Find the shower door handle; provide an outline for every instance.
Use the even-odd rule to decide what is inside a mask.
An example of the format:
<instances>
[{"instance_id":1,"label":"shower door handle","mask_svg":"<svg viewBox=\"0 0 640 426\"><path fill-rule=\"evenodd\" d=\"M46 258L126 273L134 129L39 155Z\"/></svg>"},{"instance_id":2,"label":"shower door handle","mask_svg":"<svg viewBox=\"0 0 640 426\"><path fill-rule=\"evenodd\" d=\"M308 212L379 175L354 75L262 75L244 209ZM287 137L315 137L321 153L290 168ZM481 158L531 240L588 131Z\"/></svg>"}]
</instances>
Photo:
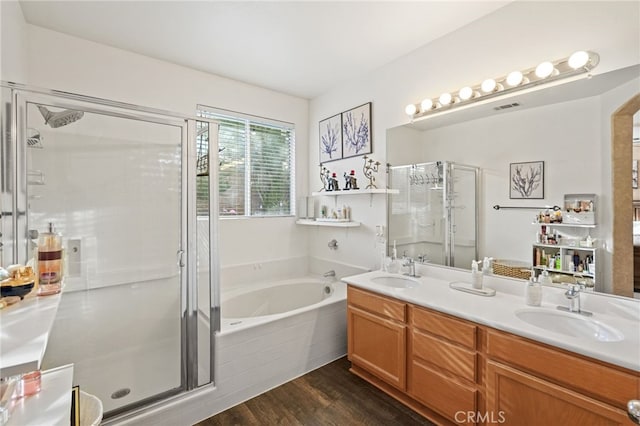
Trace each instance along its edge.
<instances>
[{"instance_id":1,"label":"shower door handle","mask_svg":"<svg viewBox=\"0 0 640 426\"><path fill-rule=\"evenodd\" d=\"M177 265L182 268L185 267L184 258L184 250L181 250L181 249L177 251Z\"/></svg>"}]
</instances>

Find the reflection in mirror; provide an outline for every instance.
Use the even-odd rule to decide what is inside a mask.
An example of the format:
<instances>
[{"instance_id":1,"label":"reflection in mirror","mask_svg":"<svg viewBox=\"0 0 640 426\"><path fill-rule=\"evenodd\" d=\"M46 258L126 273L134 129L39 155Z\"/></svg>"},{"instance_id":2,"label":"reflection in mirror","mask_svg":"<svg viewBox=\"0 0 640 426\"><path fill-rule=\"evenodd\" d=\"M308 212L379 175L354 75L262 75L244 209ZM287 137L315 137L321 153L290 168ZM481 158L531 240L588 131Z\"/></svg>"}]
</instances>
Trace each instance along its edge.
<instances>
[{"instance_id":1,"label":"reflection in mirror","mask_svg":"<svg viewBox=\"0 0 640 426\"><path fill-rule=\"evenodd\" d=\"M432 162L443 159L477 166L482 174L478 210L478 256L533 263L532 245L535 241L536 230L532 223L539 210L535 208L562 204L565 194L580 193L596 193L599 201L596 226L590 236L597 242L596 291L612 292L615 280L611 277L615 270L613 248L622 246L615 240L612 223L619 211L613 204L611 176L616 176L606 158L610 156L609 145L611 114L637 92L640 67L632 66L553 87L515 95L483 104L424 118L387 130L387 162L393 166ZM543 199L511 199L509 193L509 164L529 161L544 161L545 178ZM495 211L492 206L497 205L523 207L517 210ZM631 168L629 164L629 179L624 180L631 182ZM506 104L519 106L502 109ZM394 242L390 231L389 243Z\"/></svg>"},{"instance_id":2,"label":"reflection in mirror","mask_svg":"<svg viewBox=\"0 0 640 426\"><path fill-rule=\"evenodd\" d=\"M447 162L434 162L390 167L389 180L391 187L398 190L398 194L390 195L388 207L388 230L390 249L395 246L398 252L414 259L418 262L452 266L470 269L471 261L477 258L477 220L478 168Z\"/></svg>"},{"instance_id":3,"label":"reflection in mirror","mask_svg":"<svg viewBox=\"0 0 640 426\"><path fill-rule=\"evenodd\" d=\"M632 175L633 207L633 254L633 266L634 288L634 292L640 292L640 194L638 169L640 162L640 112L636 112L633 117L633 128L632 132L633 150Z\"/></svg>"}]
</instances>

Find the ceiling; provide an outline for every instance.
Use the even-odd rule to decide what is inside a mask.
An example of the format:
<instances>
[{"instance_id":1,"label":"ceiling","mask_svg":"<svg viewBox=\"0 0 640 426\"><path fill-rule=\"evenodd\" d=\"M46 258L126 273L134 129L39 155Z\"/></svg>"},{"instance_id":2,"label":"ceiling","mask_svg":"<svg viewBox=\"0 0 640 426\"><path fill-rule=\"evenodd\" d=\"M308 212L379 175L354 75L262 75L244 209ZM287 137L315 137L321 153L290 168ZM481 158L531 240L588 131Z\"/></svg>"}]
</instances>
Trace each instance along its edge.
<instances>
[{"instance_id":1,"label":"ceiling","mask_svg":"<svg viewBox=\"0 0 640 426\"><path fill-rule=\"evenodd\" d=\"M278 1L179 1L40 1L22 0L20 4L28 23L125 50L304 98L313 98L348 80L373 70L506 5L510 1L337 1Z\"/></svg>"}]
</instances>

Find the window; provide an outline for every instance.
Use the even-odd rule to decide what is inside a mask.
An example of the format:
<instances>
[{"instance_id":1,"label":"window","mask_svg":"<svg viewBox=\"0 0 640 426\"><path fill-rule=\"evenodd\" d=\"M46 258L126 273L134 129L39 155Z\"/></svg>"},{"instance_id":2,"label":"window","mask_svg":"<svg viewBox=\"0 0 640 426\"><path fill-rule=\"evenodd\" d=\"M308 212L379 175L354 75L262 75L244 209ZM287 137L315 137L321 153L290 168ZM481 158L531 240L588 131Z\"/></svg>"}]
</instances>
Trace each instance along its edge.
<instances>
[{"instance_id":1,"label":"window","mask_svg":"<svg viewBox=\"0 0 640 426\"><path fill-rule=\"evenodd\" d=\"M217 120L220 124L218 135L219 153L219 200L221 217L254 216L288 216L293 214L294 186L294 169L293 165L295 132L292 124L280 122L199 106L198 114L204 118ZM206 180L202 183L198 182L198 200L203 199L201 191L206 191ZM207 212L199 207L198 214ZM207 199L202 206L208 203Z\"/></svg>"}]
</instances>

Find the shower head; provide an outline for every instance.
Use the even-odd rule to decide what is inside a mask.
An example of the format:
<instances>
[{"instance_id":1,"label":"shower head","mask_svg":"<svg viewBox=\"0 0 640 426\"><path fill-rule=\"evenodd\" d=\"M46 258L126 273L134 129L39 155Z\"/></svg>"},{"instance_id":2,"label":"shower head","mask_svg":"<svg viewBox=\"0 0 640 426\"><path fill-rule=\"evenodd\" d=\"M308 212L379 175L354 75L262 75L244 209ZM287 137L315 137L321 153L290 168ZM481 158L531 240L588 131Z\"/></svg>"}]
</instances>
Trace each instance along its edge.
<instances>
[{"instance_id":1,"label":"shower head","mask_svg":"<svg viewBox=\"0 0 640 426\"><path fill-rule=\"evenodd\" d=\"M46 107L39 105L38 108L43 116L45 120L45 124L48 124L50 127L55 128L61 127L74 122L78 120L83 117L84 113L85 112L73 110L64 110L59 112L55 112L49 111Z\"/></svg>"}]
</instances>

